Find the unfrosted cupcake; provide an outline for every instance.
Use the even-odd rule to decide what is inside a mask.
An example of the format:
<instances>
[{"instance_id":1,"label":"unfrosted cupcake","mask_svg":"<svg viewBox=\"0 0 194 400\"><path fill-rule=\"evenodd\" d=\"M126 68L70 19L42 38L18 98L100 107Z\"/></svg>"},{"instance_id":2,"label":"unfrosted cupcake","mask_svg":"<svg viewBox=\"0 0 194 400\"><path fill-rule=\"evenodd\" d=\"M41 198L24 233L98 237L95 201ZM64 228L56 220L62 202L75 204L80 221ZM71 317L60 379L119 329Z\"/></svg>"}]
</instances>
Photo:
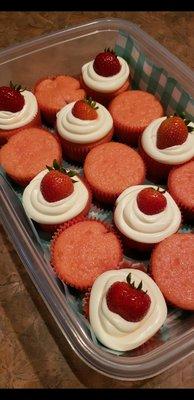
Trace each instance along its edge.
<instances>
[{"instance_id":1,"label":"unfrosted cupcake","mask_svg":"<svg viewBox=\"0 0 194 400\"><path fill-rule=\"evenodd\" d=\"M130 70L127 62L121 57L117 57L115 53L109 49L105 50L105 51L97 55L94 59L87 63L83 65L82 70L82 74L80 79L81 85L84 89L86 91L87 95L92 97L93 99L106 106L114 97L130 88L131 86Z\"/></svg>"},{"instance_id":2,"label":"unfrosted cupcake","mask_svg":"<svg viewBox=\"0 0 194 400\"><path fill-rule=\"evenodd\" d=\"M21 186L25 186L40 172L48 165L52 165L54 158L60 165L62 160L62 151L61 146L55 135L52 134L44 129L34 127L22 130L12 137L9 140L0 150L0 162L8 176Z\"/></svg>"},{"instance_id":3,"label":"unfrosted cupcake","mask_svg":"<svg viewBox=\"0 0 194 400\"><path fill-rule=\"evenodd\" d=\"M67 104L84 98L85 96L85 91L80 88L80 84L78 80L70 76L62 75L52 77L46 77L39 80L35 85L34 92L38 102L41 112L41 114L45 122L49 125L54 126L56 119L56 115L59 110Z\"/></svg>"},{"instance_id":4,"label":"unfrosted cupcake","mask_svg":"<svg viewBox=\"0 0 194 400\"><path fill-rule=\"evenodd\" d=\"M74 161L80 162L84 160L89 151L100 144L108 142L112 139L113 133L113 121L111 116L107 109L102 105L93 101L90 97L85 99L70 103L61 109L57 114L56 128L59 135L62 146L64 150L64 155Z\"/></svg>"},{"instance_id":5,"label":"unfrosted cupcake","mask_svg":"<svg viewBox=\"0 0 194 400\"><path fill-rule=\"evenodd\" d=\"M78 223L77 220L64 224L54 235L51 244L51 263L57 275L63 282L80 290L85 290L91 287L95 279L103 272L114 268L118 268L119 264L123 257L121 244L119 239L110 226L100 221L82 218Z\"/></svg>"},{"instance_id":6,"label":"unfrosted cupcake","mask_svg":"<svg viewBox=\"0 0 194 400\"><path fill-rule=\"evenodd\" d=\"M168 177L168 189L171 195L181 210L184 218L186 222L190 223L194 223L194 159L178 167L173 168L170 173Z\"/></svg>"},{"instance_id":7,"label":"unfrosted cupcake","mask_svg":"<svg viewBox=\"0 0 194 400\"><path fill-rule=\"evenodd\" d=\"M137 152L125 144L113 142L102 144L91 150L87 156L84 163L84 174L86 179L90 186L96 200L103 203L113 205L116 199L124 189L130 186L143 183L145 176L145 167L142 159Z\"/></svg>"},{"instance_id":8,"label":"unfrosted cupcake","mask_svg":"<svg viewBox=\"0 0 194 400\"><path fill-rule=\"evenodd\" d=\"M144 91L138 90L131 90L123 93L114 98L111 102L108 107L109 111L113 118L115 130L118 136L122 142L132 146L137 146L139 138L147 126L154 120L164 115L163 107L159 101L153 94Z\"/></svg>"},{"instance_id":9,"label":"unfrosted cupcake","mask_svg":"<svg viewBox=\"0 0 194 400\"><path fill-rule=\"evenodd\" d=\"M179 230L181 222L181 212L170 194L162 189L155 186L145 185L139 185L137 186L133 186L123 191L116 201L116 205L114 213L114 222L122 237L124 246L126 251L134 250L146 252L152 250L153 246Z\"/></svg>"},{"instance_id":10,"label":"unfrosted cupcake","mask_svg":"<svg viewBox=\"0 0 194 400\"><path fill-rule=\"evenodd\" d=\"M29 184L24 191L22 200L24 208L28 216L40 226L44 231L53 232L63 223L82 216L86 216L90 209L92 196L90 190L84 182L83 179L72 171L66 171L63 167L60 168L57 162L55 161L52 168L45 169L38 174Z\"/></svg>"},{"instance_id":11,"label":"unfrosted cupcake","mask_svg":"<svg viewBox=\"0 0 194 400\"><path fill-rule=\"evenodd\" d=\"M173 167L181 165L193 159L194 157L194 123L190 122L188 123L185 119L175 115L175 116L166 117L159 118L152 122L145 130L142 135L139 145L139 152L144 160L146 165L148 178L157 183L166 183L170 171Z\"/></svg>"},{"instance_id":12,"label":"unfrosted cupcake","mask_svg":"<svg viewBox=\"0 0 194 400\"><path fill-rule=\"evenodd\" d=\"M4 86L0 87L0 146L4 144L13 136L20 131L27 128L32 127L40 126L41 124L40 114L36 98L33 93L25 89L22 89L21 85L13 85L11 81L9 86Z\"/></svg>"},{"instance_id":13,"label":"unfrosted cupcake","mask_svg":"<svg viewBox=\"0 0 194 400\"><path fill-rule=\"evenodd\" d=\"M185 234L181 233L177 233L166 239L157 245L152 254L150 264L152 276L158 286L166 299L169 303L177 307L187 310L194 310L194 234L192 233Z\"/></svg>"},{"instance_id":14,"label":"unfrosted cupcake","mask_svg":"<svg viewBox=\"0 0 194 400\"><path fill-rule=\"evenodd\" d=\"M92 328L97 338L102 344L111 349L119 351L128 351L136 348L146 342L161 328L167 317L167 309L164 297L153 279L143 272L136 269L127 269L113 270L105 272L96 279L91 289L89 301L89 320Z\"/></svg>"}]
</instances>

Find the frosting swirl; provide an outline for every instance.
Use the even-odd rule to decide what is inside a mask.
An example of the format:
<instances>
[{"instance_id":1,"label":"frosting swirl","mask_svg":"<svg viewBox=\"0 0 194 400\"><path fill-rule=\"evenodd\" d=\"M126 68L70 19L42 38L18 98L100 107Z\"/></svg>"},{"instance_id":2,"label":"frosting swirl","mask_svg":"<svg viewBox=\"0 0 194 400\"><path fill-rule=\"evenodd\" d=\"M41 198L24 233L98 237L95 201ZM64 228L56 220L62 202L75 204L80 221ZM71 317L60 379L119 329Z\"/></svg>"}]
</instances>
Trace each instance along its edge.
<instances>
[{"instance_id":1,"label":"frosting swirl","mask_svg":"<svg viewBox=\"0 0 194 400\"><path fill-rule=\"evenodd\" d=\"M108 77L101 76L96 73L93 67L94 60L91 61L87 63L82 66L82 76L85 83L88 87L96 91L104 93L110 93L121 88L126 81L129 76L130 71L129 67L127 63L123 58L118 56L119 57L117 57L120 63L121 67L120 71L116 74L112 76Z\"/></svg>"},{"instance_id":2,"label":"frosting swirl","mask_svg":"<svg viewBox=\"0 0 194 400\"><path fill-rule=\"evenodd\" d=\"M60 136L65 139L71 142L76 143L92 143L103 138L105 136L106 136L113 126L113 120L108 110L102 105L96 102L96 106L98 106L98 109L96 109L98 116L95 120L83 120L76 117L72 114L72 110L75 102L70 103L61 109L57 114L57 129Z\"/></svg>"},{"instance_id":3,"label":"frosting swirl","mask_svg":"<svg viewBox=\"0 0 194 400\"><path fill-rule=\"evenodd\" d=\"M114 350L123 351L131 350L139 346L149 340L160 328L164 322L167 316L167 307L163 296L160 290L153 280L145 273L136 269L121 269L119 270L115 270L107 271L99 276L94 283L90 294L89 311L89 315L90 323L96 336L102 344ZM151 300L150 308L144 318L138 322L130 322L124 319L119 315L109 310L107 305L106 298L107 291L114 282L119 281L126 281L127 276L130 272L131 274L132 281L135 281L135 287L142 281L143 287L142 285L143 290L147 290Z\"/></svg>"},{"instance_id":4,"label":"frosting swirl","mask_svg":"<svg viewBox=\"0 0 194 400\"><path fill-rule=\"evenodd\" d=\"M189 133L187 139L183 144L170 147L163 149L159 149L156 144L157 140L157 133L158 129L161 124L167 117L163 117L155 120L145 129L142 135L141 142L143 148L146 153L152 158L161 163L167 163L171 165L175 165L183 163L190 160L194 157L194 123L188 124L193 127L193 132Z\"/></svg>"},{"instance_id":5,"label":"frosting swirl","mask_svg":"<svg viewBox=\"0 0 194 400\"><path fill-rule=\"evenodd\" d=\"M73 193L69 196L63 199L56 202L47 202L42 195L40 188L42 178L49 170L43 170L31 181L24 191L22 200L25 211L28 216L35 221L42 224L56 224L60 223L65 222L75 217L82 212L86 205L89 197L88 191L86 187L78 177L79 176L74 176L74 180L78 181L74 185L74 189Z\"/></svg>"},{"instance_id":6,"label":"frosting swirl","mask_svg":"<svg viewBox=\"0 0 194 400\"><path fill-rule=\"evenodd\" d=\"M143 189L151 186L157 190L157 186L149 185L139 185L137 186L133 186L123 191L116 201L116 208L114 214L114 221L119 231L129 238L141 243L158 243L178 230L181 223L181 214L179 209L175 202L168 192L163 193L167 201L167 206L163 211L157 214L151 215L144 214L139 208L137 202L137 194Z\"/></svg>"},{"instance_id":7,"label":"frosting swirl","mask_svg":"<svg viewBox=\"0 0 194 400\"><path fill-rule=\"evenodd\" d=\"M0 111L0 129L5 130L7 130L19 128L31 122L37 113L38 111L38 106L36 98L32 92L26 90L22 92L25 101L24 106L20 111L16 112L4 111Z\"/></svg>"}]
</instances>

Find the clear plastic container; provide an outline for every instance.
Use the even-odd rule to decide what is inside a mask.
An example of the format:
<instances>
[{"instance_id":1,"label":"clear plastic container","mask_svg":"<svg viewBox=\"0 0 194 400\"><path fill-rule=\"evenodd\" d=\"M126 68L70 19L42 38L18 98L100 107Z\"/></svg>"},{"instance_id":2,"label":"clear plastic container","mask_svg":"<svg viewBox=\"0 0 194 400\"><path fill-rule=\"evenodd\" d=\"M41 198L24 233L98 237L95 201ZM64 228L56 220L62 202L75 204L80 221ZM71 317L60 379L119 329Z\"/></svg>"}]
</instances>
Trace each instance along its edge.
<instances>
[{"instance_id":1,"label":"clear plastic container","mask_svg":"<svg viewBox=\"0 0 194 400\"><path fill-rule=\"evenodd\" d=\"M119 355L107 352L92 341L82 321L67 301L61 282L56 278L50 266L48 247L42 247L39 238L25 214L21 203L2 173L0 177L0 200L1 222L35 285L50 311L53 317L71 346L80 358L90 367L107 376L122 380L133 380L144 379L155 376L187 356L194 351L194 313L174 311L169 312L167 336L163 341L157 340L148 347ZM81 66L93 57L105 47L110 47L114 48L118 32L123 31L130 35L136 42L141 50L154 62L165 70L178 81L189 94L194 97L194 75L192 71L153 39L134 24L120 19L102 19L94 22L57 32L4 50L0 52L0 85L5 84L9 81L20 82L28 87L32 86L38 78L52 74L64 73L74 75L79 74Z\"/></svg>"}]
</instances>

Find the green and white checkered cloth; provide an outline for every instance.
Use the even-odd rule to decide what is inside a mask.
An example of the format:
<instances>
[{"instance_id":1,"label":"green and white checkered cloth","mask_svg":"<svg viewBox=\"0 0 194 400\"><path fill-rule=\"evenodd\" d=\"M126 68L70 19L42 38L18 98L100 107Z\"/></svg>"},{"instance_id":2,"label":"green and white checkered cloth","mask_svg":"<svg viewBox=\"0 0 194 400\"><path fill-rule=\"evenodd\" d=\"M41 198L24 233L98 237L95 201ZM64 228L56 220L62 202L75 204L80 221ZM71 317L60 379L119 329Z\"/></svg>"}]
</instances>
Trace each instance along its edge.
<instances>
[{"instance_id":1,"label":"green and white checkered cloth","mask_svg":"<svg viewBox=\"0 0 194 400\"><path fill-rule=\"evenodd\" d=\"M189 119L194 120L194 100L181 86L173 77L169 76L166 70L156 65L139 49L137 43L132 38L124 32L120 32L117 38L115 48L116 53L127 61L130 67L132 79L132 88L147 91L153 94L160 100L163 105L167 115L184 112Z\"/></svg>"}]
</instances>

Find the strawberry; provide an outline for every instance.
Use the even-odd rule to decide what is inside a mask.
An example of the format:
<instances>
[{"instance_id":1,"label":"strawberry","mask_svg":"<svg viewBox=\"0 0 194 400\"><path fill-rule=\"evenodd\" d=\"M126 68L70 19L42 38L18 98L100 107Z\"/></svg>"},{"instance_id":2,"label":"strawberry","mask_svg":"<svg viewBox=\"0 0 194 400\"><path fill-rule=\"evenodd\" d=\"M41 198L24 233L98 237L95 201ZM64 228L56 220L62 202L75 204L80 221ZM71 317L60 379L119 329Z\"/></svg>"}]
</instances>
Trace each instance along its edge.
<instances>
[{"instance_id":1,"label":"strawberry","mask_svg":"<svg viewBox=\"0 0 194 400\"><path fill-rule=\"evenodd\" d=\"M72 108L72 113L75 117L80 119L83 120L94 120L98 118L98 115L96 111L98 108L95 101L93 101L91 97L80 100L78 100L74 105L73 110Z\"/></svg>"},{"instance_id":2,"label":"strawberry","mask_svg":"<svg viewBox=\"0 0 194 400\"><path fill-rule=\"evenodd\" d=\"M149 309L151 302L150 296L142 290L142 280L136 288L134 283L135 282L131 283L131 272L127 277L127 282L120 282L118 281L112 284L108 291L106 295L106 299L109 310L119 315L126 320L132 322L137 322L143 319L147 313Z\"/></svg>"},{"instance_id":3,"label":"strawberry","mask_svg":"<svg viewBox=\"0 0 194 400\"><path fill-rule=\"evenodd\" d=\"M161 124L158 129L157 134L157 140L156 144L159 149L163 149L174 146L183 144L186 140L188 136L188 130L186 121L182 118L179 116L175 115L173 116L167 117Z\"/></svg>"},{"instance_id":4,"label":"strawberry","mask_svg":"<svg viewBox=\"0 0 194 400\"><path fill-rule=\"evenodd\" d=\"M161 192L158 187L157 190L151 187L147 187L139 192L137 196L137 203L140 210L145 214L151 215L160 213L164 210L167 204L167 202L166 197L162 194L166 191L161 189Z\"/></svg>"},{"instance_id":5,"label":"strawberry","mask_svg":"<svg viewBox=\"0 0 194 400\"><path fill-rule=\"evenodd\" d=\"M95 59L93 65L94 71L99 75L106 77L112 76L118 73L119 73L120 69L121 69L121 65L114 51L113 51L108 48L104 50L104 52L98 54Z\"/></svg>"},{"instance_id":6,"label":"strawberry","mask_svg":"<svg viewBox=\"0 0 194 400\"><path fill-rule=\"evenodd\" d=\"M76 181L72 180L71 177L75 175L75 171L71 171L67 172L64 168L59 166L56 160L54 160L53 165L53 167L47 167L49 171L42 179L40 189L41 187L41 192L45 200L49 202L55 202L65 198L71 195L74 189L73 190L73 185Z\"/></svg>"},{"instance_id":7,"label":"strawberry","mask_svg":"<svg viewBox=\"0 0 194 400\"><path fill-rule=\"evenodd\" d=\"M23 108L24 104L24 98L22 94L21 95L21 91L26 90L21 88L21 85L14 85L10 80L10 86L4 86L0 87L0 110L13 112L17 112L21 110Z\"/></svg>"}]
</instances>

